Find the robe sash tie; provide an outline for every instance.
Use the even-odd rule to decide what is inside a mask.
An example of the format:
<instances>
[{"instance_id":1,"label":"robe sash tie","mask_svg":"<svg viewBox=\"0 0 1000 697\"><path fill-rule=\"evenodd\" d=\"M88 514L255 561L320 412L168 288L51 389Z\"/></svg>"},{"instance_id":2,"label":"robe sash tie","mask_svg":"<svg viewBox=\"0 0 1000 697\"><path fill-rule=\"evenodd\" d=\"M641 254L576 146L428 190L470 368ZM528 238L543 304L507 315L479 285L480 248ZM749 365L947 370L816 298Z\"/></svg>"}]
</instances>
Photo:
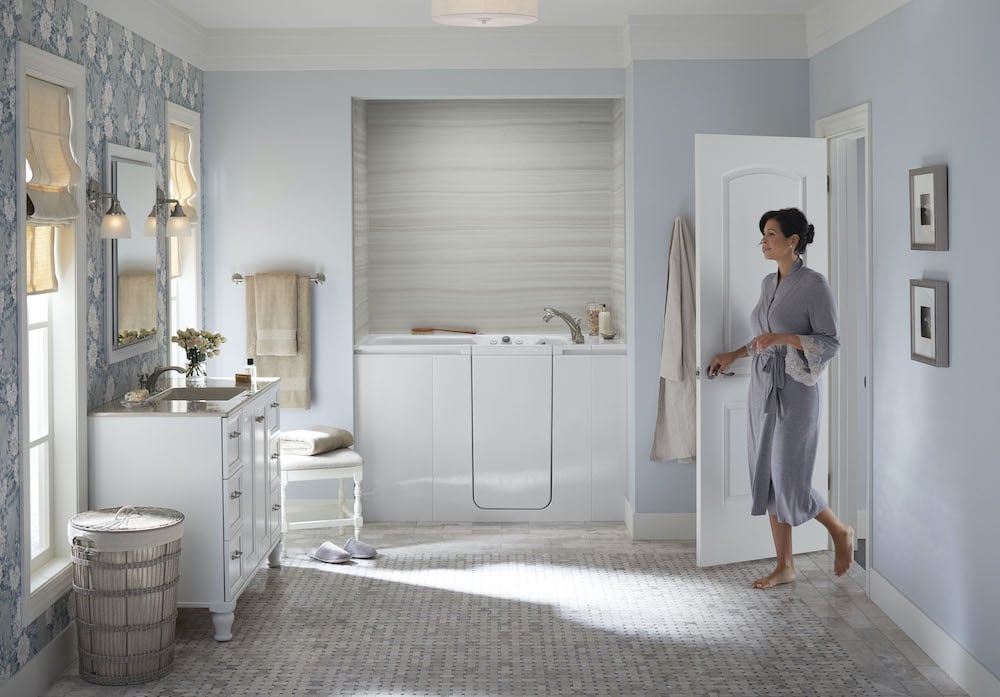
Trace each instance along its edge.
<instances>
[{"instance_id":1,"label":"robe sash tie","mask_svg":"<svg viewBox=\"0 0 1000 697\"><path fill-rule=\"evenodd\" d=\"M770 376L770 383L767 388L767 393L765 397L764 413L784 415L780 394L785 385L785 353L777 351L765 351L763 357L763 371Z\"/></svg>"}]
</instances>

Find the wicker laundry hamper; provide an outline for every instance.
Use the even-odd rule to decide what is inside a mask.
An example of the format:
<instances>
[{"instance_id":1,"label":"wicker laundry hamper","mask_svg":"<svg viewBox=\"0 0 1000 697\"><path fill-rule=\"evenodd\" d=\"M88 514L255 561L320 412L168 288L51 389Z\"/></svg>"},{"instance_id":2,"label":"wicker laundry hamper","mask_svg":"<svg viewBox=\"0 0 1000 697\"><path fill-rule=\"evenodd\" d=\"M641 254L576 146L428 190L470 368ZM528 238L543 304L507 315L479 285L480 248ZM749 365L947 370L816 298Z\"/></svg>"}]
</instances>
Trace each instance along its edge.
<instances>
[{"instance_id":1,"label":"wicker laundry hamper","mask_svg":"<svg viewBox=\"0 0 1000 697\"><path fill-rule=\"evenodd\" d=\"M72 545L73 585L78 642L80 676L86 681L103 685L129 685L155 680L172 670L175 644L177 585L179 576L183 514L173 509L128 506L86 512L73 516L68 525L68 535Z\"/></svg>"}]
</instances>

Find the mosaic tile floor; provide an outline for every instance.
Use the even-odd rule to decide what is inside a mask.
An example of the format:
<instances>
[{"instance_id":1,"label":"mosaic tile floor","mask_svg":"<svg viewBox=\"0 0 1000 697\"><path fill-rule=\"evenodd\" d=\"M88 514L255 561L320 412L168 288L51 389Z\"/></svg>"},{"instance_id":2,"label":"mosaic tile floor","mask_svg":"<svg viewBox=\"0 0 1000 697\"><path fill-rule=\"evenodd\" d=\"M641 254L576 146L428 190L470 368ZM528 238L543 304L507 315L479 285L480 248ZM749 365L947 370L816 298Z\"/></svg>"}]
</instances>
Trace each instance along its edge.
<instances>
[{"instance_id":1,"label":"mosaic tile floor","mask_svg":"<svg viewBox=\"0 0 1000 697\"><path fill-rule=\"evenodd\" d=\"M325 566L306 555L326 538L342 546L349 530L302 531L289 535L283 568L261 570L239 601L232 642L214 643L210 618L205 610L180 610L174 672L155 682L131 687L97 687L81 681L74 666L44 694L48 697L187 697L464 695L510 697L579 695L709 697L846 697L856 695L961 695L966 694L863 595L859 570L840 580L832 576L830 552L798 556L799 582L766 592L751 590L751 581L771 570L768 561L698 570L692 543L630 542L623 524L369 524L362 537L380 550L377 559Z\"/></svg>"}]
</instances>

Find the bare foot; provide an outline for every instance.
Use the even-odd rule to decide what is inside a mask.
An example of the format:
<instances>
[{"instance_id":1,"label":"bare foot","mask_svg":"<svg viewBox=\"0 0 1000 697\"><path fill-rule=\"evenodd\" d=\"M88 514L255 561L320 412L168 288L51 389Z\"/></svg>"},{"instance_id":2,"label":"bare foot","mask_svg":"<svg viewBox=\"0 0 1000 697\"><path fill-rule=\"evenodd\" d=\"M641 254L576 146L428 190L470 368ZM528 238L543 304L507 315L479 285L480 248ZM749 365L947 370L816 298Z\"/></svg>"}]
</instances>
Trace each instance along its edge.
<instances>
[{"instance_id":1,"label":"bare foot","mask_svg":"<svg viewBox=\"0 0 1000 697\"><path fill-rule=\"evenodd\" d=\"M778 585L795 582L796 578L795 566L791 565L789 566L776 568L774 572L765 577L756 580L751 586L756 589L768 589Z\"/></svg>"},{"instance_id":2,"label":"bare foot","mask_svg":"<svg viewBox=\"0 0 1000 697\"><path fill-rule=\"evenodd\" d=\"M849 569L853 561L854 545L854 531L850 526L846 526L840 533L833 535L833 539L835 547L835 560L834 567L835 575L840 576L844 575Z\"/></svg>"}]
</instances>

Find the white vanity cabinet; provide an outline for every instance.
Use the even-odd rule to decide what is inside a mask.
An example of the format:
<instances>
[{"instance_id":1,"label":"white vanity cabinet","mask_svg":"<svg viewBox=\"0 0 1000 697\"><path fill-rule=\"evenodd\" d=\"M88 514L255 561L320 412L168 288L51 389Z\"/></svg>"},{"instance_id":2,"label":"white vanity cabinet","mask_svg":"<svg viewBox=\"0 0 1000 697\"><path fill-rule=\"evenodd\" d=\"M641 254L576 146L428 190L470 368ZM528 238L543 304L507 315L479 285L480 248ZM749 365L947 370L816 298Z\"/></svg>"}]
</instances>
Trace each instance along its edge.
<instances>
[{"instance_id":1,"label":"white vanity cabinet","mask_svg":"<svg viewBox=\"0 0 1000 697\"><path fill-rule=\"evenodd\" d=\"M279 381L261 379L258 391L243 393L227 401L178 401L154 403L150 406L126 408L113 401L91 413L89 420L89 499L91 509L126 505L168 507L185 514L178 595L179 607L207 607L212 613L216 641L230 640L237 598L266 558L271 566L278 566L281 552L280 471L278 440L280 425ZM213 380L212 385L225 385L227 381Z\"/></svg>"}]
</instances>

